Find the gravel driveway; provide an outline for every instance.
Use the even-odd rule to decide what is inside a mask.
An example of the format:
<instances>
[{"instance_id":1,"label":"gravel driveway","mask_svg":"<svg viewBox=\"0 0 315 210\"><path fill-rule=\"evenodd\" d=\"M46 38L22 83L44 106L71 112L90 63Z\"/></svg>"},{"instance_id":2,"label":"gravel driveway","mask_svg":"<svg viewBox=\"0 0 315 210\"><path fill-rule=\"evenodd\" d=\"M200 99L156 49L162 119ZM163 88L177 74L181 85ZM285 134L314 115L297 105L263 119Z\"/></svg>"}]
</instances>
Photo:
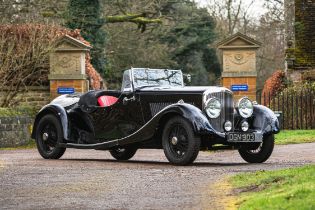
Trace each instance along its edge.
<instances>
[{"instance_id":1,"label":"gravel driveway","mask_svg":"<svg viewBox=\"0 0 315 210\"><path fill-rule=\"evenodd\" d=\"M109 152L103 151L68 149L61 160L45 160L40 157L36 150L24 150L0 151L0 209L7 209L205 209L224 208L217 205L215 201L219 199L213 188L215 183L228 175L243 172L262 170L272 170L282 168L298 166L315 162L315 143L294 145L277 146L271 158L265 164L247 164L241 159L236 151L200 152L197 160L193 165L184 167L172 166L167 162L162 150L140 150L131 161L123 162L118 162L112 159Z\"/></svg>"}]
</instances>

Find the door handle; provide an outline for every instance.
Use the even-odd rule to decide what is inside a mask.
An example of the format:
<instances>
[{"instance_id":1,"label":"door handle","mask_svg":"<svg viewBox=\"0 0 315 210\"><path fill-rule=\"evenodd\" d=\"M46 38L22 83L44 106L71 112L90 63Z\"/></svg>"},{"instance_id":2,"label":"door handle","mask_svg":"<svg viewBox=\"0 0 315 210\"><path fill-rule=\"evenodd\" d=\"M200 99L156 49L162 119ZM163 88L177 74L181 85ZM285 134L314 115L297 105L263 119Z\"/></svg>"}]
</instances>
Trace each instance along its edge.
<instances>
[{"instance_id":1,"label":"door handle","mask_svg":"<svg viewBox=\"0 0 315 210\"><path fill-rule=\"evenodd\" d=\"M135 101L136 100L135 96L134 96L130 98L126 97L123 98L123 105L127 105L130 101Z\"/></svg>"}]
</instances>

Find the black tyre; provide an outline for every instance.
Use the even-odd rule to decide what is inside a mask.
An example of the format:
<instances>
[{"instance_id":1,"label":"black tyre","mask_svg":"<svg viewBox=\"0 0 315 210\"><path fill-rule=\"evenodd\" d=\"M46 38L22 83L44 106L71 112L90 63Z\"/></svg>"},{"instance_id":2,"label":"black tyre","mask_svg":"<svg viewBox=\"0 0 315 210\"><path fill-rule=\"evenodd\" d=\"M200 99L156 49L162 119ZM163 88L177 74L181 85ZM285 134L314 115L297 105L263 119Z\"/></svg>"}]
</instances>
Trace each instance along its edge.
<instances>
[{"instance_id":1,"label":"black tyre","mask_svg":"<svg viewBox=\"0 0 315 210\"><path fill-rule=\"evenodd\" d=\"M62 128L58 119L53 115L47 115L43 117L42 117L39 122L36 131L36 139L35 139L37 146L37 148L41 156L46 159L59 159L64 153L66 149L62 147L58 146L58 143L62 142L63 136L62 132Z\"/></svg>"},{"instance_id":2,"label":"black tyre","mask_svg":"<svg viewBox=\"0 0 315 210\"><path fill-rule=\"evenodd\" d=\"M173 164L178 165L186 165L191 164L195 160L198 155L200 148L201 141L199 137L195 135L191 124L187 120L182 117L178 116L171 119L165 125L162 137L162 144L166 158Z\"/></svg>"},{"instance_id":3,"label":"black tyre","mask_svg":"<svg viewBox=\"0 0 315 210\"><path fill-rule=\"evenodd\" d=\"M265 136L263 140L263 143L259 144L257 148L253 149L249 149L245 147L241 148L238 150L240 155L243 159L249 163L262 163L266 161L271 155L273 151L274 145L274 136L272 133L271 135Z\"/></svg>"},{"instance_id":4,"label":"black tyre","mask_svg":"<svg viewBox=\"0 0 315 210\"><path fill-rule=\"evenodd\" d=\"M118 148L111 150L110 149L110 154L117 160L128 160L132 158L136 153L137 152L137 148L135 147L126 147L122 148Z\"/></svg>"}]
</instances>

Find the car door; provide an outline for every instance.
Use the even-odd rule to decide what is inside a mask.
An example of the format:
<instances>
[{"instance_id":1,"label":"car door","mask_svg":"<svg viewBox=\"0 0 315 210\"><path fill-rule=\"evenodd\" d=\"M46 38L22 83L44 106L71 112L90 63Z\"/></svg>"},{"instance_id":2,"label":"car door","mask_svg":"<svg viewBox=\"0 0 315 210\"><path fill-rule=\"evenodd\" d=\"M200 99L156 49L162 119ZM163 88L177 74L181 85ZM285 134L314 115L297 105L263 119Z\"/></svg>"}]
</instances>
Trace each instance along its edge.
<instances>
[{"instance_id":1,"label":"car door","mask_svg":"<svg viewBox=\"0 0 315 210\"><path fill-rule=\"evenodd\" d=\"M131 94L122 93L119 98L117 102L111 106L107 107L97 107L95 111L90 114L91 120L94 126L95 138L98 142L102 142L110 140L119 139L128 136L136 131L144 124L140 101L137 95L133 100L133 95Z\"/></svg>"}]
</instances>

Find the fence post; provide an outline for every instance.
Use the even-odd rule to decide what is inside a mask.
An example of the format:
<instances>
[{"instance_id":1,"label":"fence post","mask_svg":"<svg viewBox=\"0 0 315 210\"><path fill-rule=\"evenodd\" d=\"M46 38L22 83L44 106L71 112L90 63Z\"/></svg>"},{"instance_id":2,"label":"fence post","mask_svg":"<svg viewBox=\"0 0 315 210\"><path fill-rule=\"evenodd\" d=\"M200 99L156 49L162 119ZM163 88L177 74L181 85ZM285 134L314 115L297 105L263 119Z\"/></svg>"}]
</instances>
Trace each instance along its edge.
<instances>
[{"instance_id":1,"label":"fence post","mask_svg":"<svg viewBox=\"0 0 315 210\"><path fill-rule=\"evenodd\" d=\"M273 105L272 109L275 110L275 97L273 97L272 101L273 99L272 103L272 107Z\"/></svg>"},{"instance_id":2,"label":"fence post","mask_svg":"<svg viewBox=\"0 0 315 210\"><path fill-rule=\"evenodd\" d=\"M282 121L283 125L282 123L282 129L286 128L285 127L284 123L287 121L284 121L285 116L284 107L284 98L285 94L284 96L285 92L283 92L282 97L282 109L281 107L282 111L283 115L282 113L283 116Z\"/></svg>"},{"instance_id":3,"label":"fence post","mask_svg":"<svg viewBox=\"0 0 315 210\"><path fill-rule=\"evenodd\" d=\"M294 92L292 92L292 120L291 118L292 122L292 129L294 129Z\"/></svg>"},{"instance_id":4,"label":"fence post","mask_svg":"<svg viewBox=\"0 0 315 210\"><path fill-rule=\"evenodd\" d=\"M279 103L280 98L280 94L277 94L277 110L279 110L279 105L280 101ZM282 111L282 110L281 109L281 111ZM282 116L282 118L283 118L283 117Z\"/></svg>"},{"instance_id":5,"label":"fence post","mask_svg":"<svg viewBox=\"0 0 315 210\"><path fill-rule=\"evenodd\" d=\"M287 111L286 110L287 116L288 121L287 119L288 123L287 121L288 127L287 126L288 130L290 126L290 116L289 109L290 111L289 106L289 95L288 97L289 94L287 90L287 107L286 105Z\"/></svg>"},{"instance_id":6,"label":"fence post","mask_svg":"<svg viewBox=\"0 0 315 210\"><path fill-rule=\"evenodd\" d=\"M300 102L301 106L300 107L300 129L303 129L303 123L304 125L303 120L303 88L301 89Z\"/></svg>"},{"instance_id":7,"label":"fence post","mask_svg":"<svg viewBox=\"0 0 315 210\"><path fill-rule=\"evenodd\" d=\"M313 120L314 115L313 117L314 113L314 104L313 106L314 100L313 102L314 98L314 92L315 91L311 90L310 98L310 102L311 114L311 127L313 130L314 125Z\"/></svg>"},{"instance_id":8,"label":"fence post","mask_svg":"<svg viewBox=\"0 0 315 210\"><path fill-rule=\"evenodd\" d=\"M308 129L308 92L307 94L308 90L307 88L305 92L306 93L305 96L306 103L305 106L306 111L305 109L305 117L306 129Z\"/></svg>"}]
</instances>

